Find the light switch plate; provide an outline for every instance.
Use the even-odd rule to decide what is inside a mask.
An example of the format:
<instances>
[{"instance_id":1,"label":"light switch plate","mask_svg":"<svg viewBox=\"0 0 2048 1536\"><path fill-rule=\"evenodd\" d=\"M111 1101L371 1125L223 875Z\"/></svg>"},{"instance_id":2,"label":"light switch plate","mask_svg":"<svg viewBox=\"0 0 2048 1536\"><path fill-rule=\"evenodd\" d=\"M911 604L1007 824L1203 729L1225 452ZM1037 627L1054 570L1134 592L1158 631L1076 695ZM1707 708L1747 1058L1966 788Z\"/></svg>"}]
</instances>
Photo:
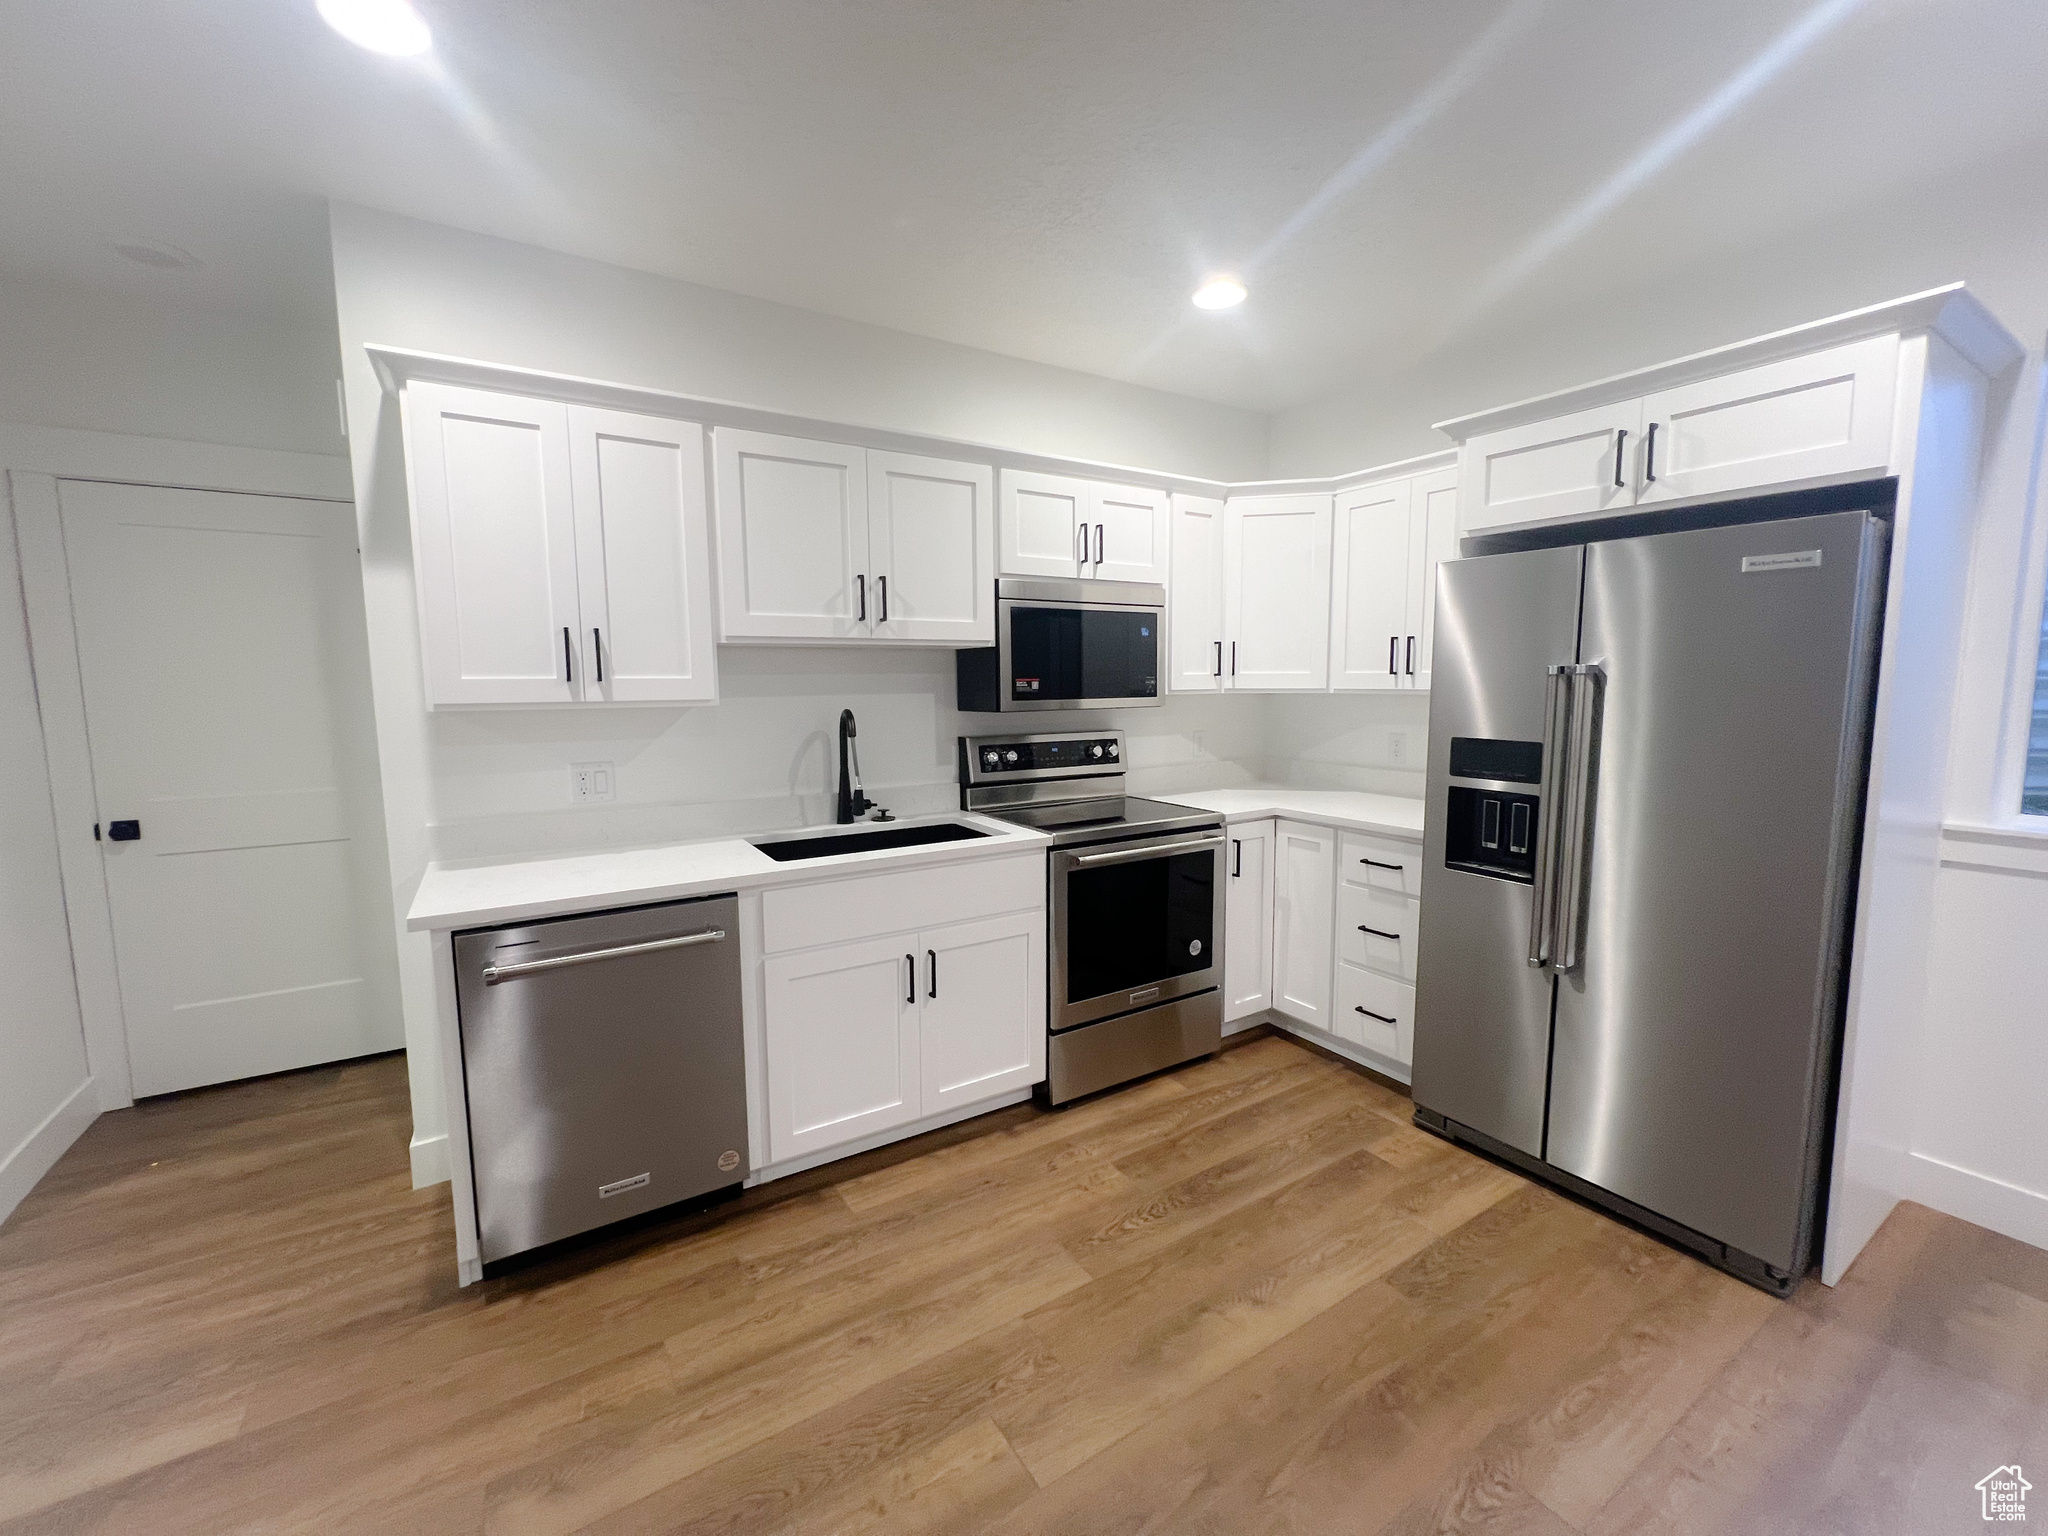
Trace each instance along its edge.
<instances>
[{"instance_id":1,"label":"light switch plate","mask_svg":"<svg viewBox=\"0 0 2048 1536\"><path fill-rule=\"evenodd\" d=\"M614 800L615 772L613 764L609 762L571 764L572 796L577 803L608 802Z\"/></svg>"},{"instance_id":2,"label":"light switch plate","mask_svg":"<svg viewBox=\"0 0 2048 1536\"><path fill-rule=\"evenodd\" d=\"M1392 766L1405 766L1408 760L1408 732L1404 729L1393 729L1388 732L1388 761Z\"/></svg>"}]
</instances>

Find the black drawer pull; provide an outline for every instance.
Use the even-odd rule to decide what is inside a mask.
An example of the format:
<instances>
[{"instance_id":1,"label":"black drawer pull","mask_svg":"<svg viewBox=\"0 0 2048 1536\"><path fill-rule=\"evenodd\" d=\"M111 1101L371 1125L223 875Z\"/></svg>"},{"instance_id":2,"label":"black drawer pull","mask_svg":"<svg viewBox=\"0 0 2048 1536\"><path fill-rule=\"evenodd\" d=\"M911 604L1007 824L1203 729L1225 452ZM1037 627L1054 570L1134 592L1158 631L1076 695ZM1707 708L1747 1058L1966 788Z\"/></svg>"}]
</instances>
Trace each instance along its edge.
<instances>
[{"instance_id":1,"label":"black drawer pull","mask_svg":"<svg viewBox=\"0 0 2048 1536\"><path fill-rule=\"evenodd\" d=\"M1377 1013L1360 1005L1354 1005L1355 1011L1381 1022L1395 1026L1398 1022L1396 1018Z\"/></svg>"},{"instance_id":2,"label":"black drawer pull","mask_svg":"<svg viewBox=\"0 0 2048 1536\"><path fill-rule=\"evenodd\" d=\"M1359 925L1359 931L1369 934L1398 942L1403 936L1397 933L1389 932L1363 925Z\"/></svg>"},{"instance_id":3,"label":"black drawer pull","mask_svg":"<svg viewBox=\"0 0 2048 1536\"><path fill-rule=\"evenodd\" d=\"M1396 863L1388 863L1367 858L1361 857L1360 862L1371 867L1398 872L1404 869L1403 865Z\"/></svg>"}]
</instances>

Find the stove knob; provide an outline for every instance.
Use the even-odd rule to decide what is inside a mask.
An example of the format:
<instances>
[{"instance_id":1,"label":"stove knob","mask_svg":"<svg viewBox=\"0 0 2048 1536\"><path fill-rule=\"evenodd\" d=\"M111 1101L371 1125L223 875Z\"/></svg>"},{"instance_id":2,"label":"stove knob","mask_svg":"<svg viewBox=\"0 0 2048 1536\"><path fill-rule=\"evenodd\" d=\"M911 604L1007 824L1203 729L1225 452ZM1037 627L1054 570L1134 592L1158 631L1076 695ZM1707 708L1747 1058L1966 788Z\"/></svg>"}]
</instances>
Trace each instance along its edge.
<instances>
[{"instance_id":1,"label":"stove knob","mask_svg":"<svg viewBox=\"0 0 2048 1536\"><path fill-rule=\"evenodd\" d=\"M1016 764L1019 760L1019 755L1017 751L1013 749L1008 751L1004 755L1004 761L1010 764Z\"/></svg>"},{"instance_id":2,"label":"stove knob","mask_svg":"<svg viewBox=\"0 0 2048 1536\"><path fill-rule=\"evenodd\" d=\"M1104 749L1102 745L1098 744L1091 747L1091 752L1092 756L1099 759L1104 755Z\"/></svg>"},{"instance_id":3,"label":"stove knob","mask_svg":"<svg viewBox=\"0 0 2048 1536\"><path fill-rule=\"evenodd\" d=\"M1107 745L1107 753L1109 757L1113 759L1117 757L1119 752L1118 746L1113 742Z\"/></svg>"},{"instance_id":4,"label":"stove knob","mask_svg":"<svg viewBox=\"0 0 2048 1536\"><path fill-rule=\"evenodd\" d=\"M992 769L996 767L1000 760L998 752L993 749L986 749L983 755L983 762L985 767Z\"/></svg>"}]
</instances>

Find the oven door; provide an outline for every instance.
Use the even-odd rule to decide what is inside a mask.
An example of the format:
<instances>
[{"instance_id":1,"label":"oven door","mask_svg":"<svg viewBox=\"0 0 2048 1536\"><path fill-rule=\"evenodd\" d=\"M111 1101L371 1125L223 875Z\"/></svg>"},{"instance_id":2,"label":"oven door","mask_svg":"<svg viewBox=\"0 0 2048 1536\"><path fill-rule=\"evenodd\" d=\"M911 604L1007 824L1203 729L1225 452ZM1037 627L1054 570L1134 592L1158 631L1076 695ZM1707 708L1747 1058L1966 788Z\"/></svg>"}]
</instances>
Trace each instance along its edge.
<instances>
[{"instance_id":1,"label":"oven door","mask_svg":"<svg viewBox=\"0 0 2048 1536\"><path fill-rule=\"evenodd\" d=\"M1051 852L1052 961L1050 1027L1055 1032L1219 986L1225 895L1220 866L1226 839L1219 828L1215 832L1181 833Z\"/></svg>"},{"instance_id":2,"label":"oven door","mask_svg":"<svg viewBox=\"0 0 2048 1536\"><path fill-rule=\"evenodd\" d=\"M999 706L1004 711L1065 708L1150 706L1160 704L1158 681L1163 609L1153 606L1005 599L998 602L999 675L997 679Z\"/></svg>"}]
</instances>

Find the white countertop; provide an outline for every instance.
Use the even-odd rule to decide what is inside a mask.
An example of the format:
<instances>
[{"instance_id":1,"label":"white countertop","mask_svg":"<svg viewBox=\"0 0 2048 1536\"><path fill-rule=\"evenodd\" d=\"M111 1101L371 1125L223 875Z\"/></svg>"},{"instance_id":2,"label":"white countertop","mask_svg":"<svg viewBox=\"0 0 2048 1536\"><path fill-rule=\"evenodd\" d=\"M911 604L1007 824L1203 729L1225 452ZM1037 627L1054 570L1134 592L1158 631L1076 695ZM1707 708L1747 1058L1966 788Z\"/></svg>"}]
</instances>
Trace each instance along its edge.
<instances>
[{"instance_id":1,"label":"white countertop","mask_svg":"<svg viewBox=\"0 0 2048 1536\"><path fill-rule=\"evenodd\" d=\"M1218 812L1228 823L1282 816L1318 824L1418 841L1423 831L1423 799L1354 791L1305 789L1279 785L1253 785L1151 797L1168 802Z\"/></svg>"},{"instance_id":2,"label":"white countertop","mask_svg":"<svg viewBox=\"0 0 2048 1536\"><path fill-rule=\"evenodd\" d=\"M839 875L946 863L1023 851L1045 844L1044 834L985 816L957 813L892 822L900 827L958 820L990 834L981 838L778 863L742 837L544 858L428 866L406 918L409 930L450 930L719 892L807 882ZM820 834L873 829L878 823L805 829ZM792 833L755 834L784 838Z\"/></svg>"}]
</instances>

